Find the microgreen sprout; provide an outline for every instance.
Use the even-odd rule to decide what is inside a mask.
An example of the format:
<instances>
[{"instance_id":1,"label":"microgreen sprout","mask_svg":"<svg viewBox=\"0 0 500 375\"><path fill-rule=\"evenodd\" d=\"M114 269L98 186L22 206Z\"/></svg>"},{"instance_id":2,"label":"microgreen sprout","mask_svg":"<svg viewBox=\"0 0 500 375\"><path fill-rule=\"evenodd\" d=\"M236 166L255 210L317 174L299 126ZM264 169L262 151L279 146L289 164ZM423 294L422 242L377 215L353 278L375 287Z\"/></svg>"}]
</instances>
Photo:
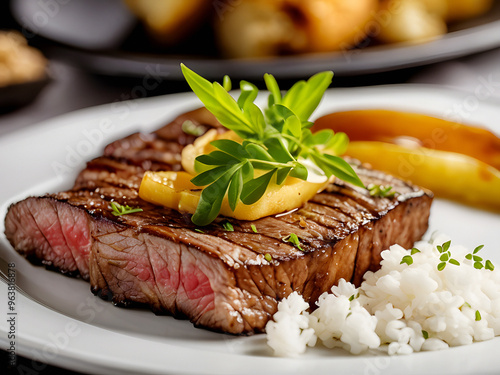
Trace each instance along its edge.
<instances>
[{"instance_id":1,"label":"microgreen sprout","mask_svg":"<svg viewBox=\"0 0 500 375\"><path fill-rule=\"evenodd\" d=\"M477 255L480 250L484 247L484 245L480 245L475 248L472 253L468 253L465 258L469 260L473 261L473 265L475 269L480 269L484 268L488 270L493 271L495 267L494 267L493 263L489 260L486 260L483 264L483 258Z\"/></svg>"},{"instance_id":2,"label":"microgreen sprout","mask_svg":"<svg viewBox=\"0 0 500 375\"><path fill-rule=\"evenodd\" d=\"M116 202L112 202L110 203L112 210L112 214L116 216L119 216L143 211L143 209L139 208L134 208L127 205L120 205L120 204Z\"/></svg>"},{"instance_id":3,"label":"microgreen sprout","mask_svg":"<svg viewBox=\"0 0 500 375\"><path fill-rule=\"evenodd\" d=\"M400 263L401 264L407 264L408 266L412 264L413 264L413 259L412 255L417 254L415 253L420 253L420 250L416 248L412 248L410 252L411 255L405 255L402 259Z\"/></svg>"},{"instance_id":4,"label":"microgreen sprout","mask_svg":"<svg viewBox=\"0 0 500 375\"><path fill-rule=\"evenodd\" d=\"M436 247L440 254L440 263L436 266L439 271L445 270L444 269L448 263L458 266L461 264L456 260L457 259L451 258L451 253L449 249L451 245L451 240L450 240Z\"/></svg>"},{"instance_id":5,"label":"microgreen sprout","mask_svg":"<svg viewBox=\"0 0 500 375\"><path fill-rule=\"evenodd\" d=\"M229 221L226 221L222 224L224 228L227 231L233 232L234 231L234 227L233 226Z\"/></svg>"},{"instance_id":6,"label":"microgreen sprout","mask_svg":"<svg viewBox=\"0 0 500 375\"><path fill-rule=\"evenodd\" d=\"M371 184L367 186L367 190L369 191L370 196L379 197L391 198L395 196L396 192L397 191L394 191L392 186L388 185L388 186L373 184Z\"/></svg>"},{"instance_id":7,"label":"microgreen sprout","mask_svg":"<svg viewBox=\"0 0 500 375\"><path fill-rule=\"evenodd\" d=\"M284 238L283 237L283 241L292 243L295 247L296 246L299 250L304 251L301 246L300 244L299 237L294 233L292 233Z\"/></svg>"}]
</instances>

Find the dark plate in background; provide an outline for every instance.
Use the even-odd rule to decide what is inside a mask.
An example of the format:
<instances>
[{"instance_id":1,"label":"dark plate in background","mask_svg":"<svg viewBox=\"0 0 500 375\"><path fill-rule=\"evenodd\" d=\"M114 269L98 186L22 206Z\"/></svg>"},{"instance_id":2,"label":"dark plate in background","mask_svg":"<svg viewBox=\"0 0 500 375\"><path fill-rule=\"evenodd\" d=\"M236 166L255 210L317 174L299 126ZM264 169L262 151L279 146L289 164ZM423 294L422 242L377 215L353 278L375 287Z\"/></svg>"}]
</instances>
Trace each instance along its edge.
<instances>
[{"instance_id":1,"label":"dark plate in background","mask_svg":"<svg viewBox=\"0 0 500 375\"><path fill-rule=\"evenodd\" d=\"M111 76L143 77L148 74L154 74L172 80L183 79L178 64L184 63L209 79L220 79L225 73L235 78L260 79L264 73L271 73L281 79L301 78L323 70L332 70L339 76L350 76L382 72L423 65L480 52L500 46L500 4L498 0L490 12L478 18L453 25L448 33L441 38L423 44L403 44L381 45L338 52L259 59L223 59L218 57L210 29L206 26L181 46L162 51L150 43L141 27L119 0L74 0L63 5L55 2L57 9L43 8L44 2L34 2L30 0L16 0L11 3L13 14L21 26L35 32L30 35L39 37L55 51L71 59L84 68L96 73Z\"/></svg>"}]
</instances>

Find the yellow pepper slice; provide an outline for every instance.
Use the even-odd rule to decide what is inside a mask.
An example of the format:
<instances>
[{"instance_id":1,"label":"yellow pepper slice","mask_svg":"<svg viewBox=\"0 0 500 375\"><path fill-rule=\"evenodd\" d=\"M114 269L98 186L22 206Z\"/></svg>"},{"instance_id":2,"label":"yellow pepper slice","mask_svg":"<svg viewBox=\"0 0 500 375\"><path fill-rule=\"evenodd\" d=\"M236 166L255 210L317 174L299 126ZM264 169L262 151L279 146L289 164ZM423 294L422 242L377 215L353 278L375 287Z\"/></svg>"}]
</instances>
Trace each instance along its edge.
<instances>
[{"instance_id":1,"label":"yellow pepper slice","mask_svg":"<svg viewBox=\"0 0 500 375\"><path fill-rule=\"evenodd\" d=\"M485 163L469 156L457 153L437 150L421 147L412 149L389 143L365 141L350 142L346 154L364 162L370 163L376 169L383 170L431 190L438 196L457 200L461 202L489 209L500 210L500 171Z\"/></svg>"},{"instance_id":2,"label":"yellow pepper slice","mask_svg":"<svg viewBox=\"0 0 500 375\"><path fill-rule=\"evenodd\" d=\"M483 128L470 126L420 114L395 111L372 109L374 110L357 110L333 113L317 119L312 130L320 130L326 128L332 129L336 132L345 132L349 137L351 141L379 141L398 144L413 143L426 148L459 153L473 157L500 170L500 138L491 132Z\"/></svg>"},{"instance_id":3,"label":"yellow pepper slice","mask_svg":"<svg viewBox=\"0 0 500 375\"><path fill-rule=\"evenodd\" d=\"M234 212L230 208L226 198L223 202L220 213L225 216L243 220L255 220L267 216L282 213L299 207L314 196L317 192L323 189L328 182L316 183L308 182L289 176L282 186L271 183L262 198L254 204L250 205L238 204ZM194 213L198 204L202 189L189 181L193 176L186 172L155 172L147 171L144 176L139 191L139 196L147 202L171 208L183 212Z\"/></svg>"}]
</instances>

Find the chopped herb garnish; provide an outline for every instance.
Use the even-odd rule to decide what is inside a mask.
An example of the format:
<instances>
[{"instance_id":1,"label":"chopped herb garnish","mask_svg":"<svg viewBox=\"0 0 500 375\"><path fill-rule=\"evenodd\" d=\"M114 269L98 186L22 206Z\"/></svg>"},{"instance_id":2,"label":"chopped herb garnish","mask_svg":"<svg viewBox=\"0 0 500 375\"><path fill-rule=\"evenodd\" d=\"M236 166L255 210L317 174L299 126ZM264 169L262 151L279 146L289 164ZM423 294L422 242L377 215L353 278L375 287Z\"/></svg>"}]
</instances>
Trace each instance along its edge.
<instances>
[{"instance_id":1,"label":"chopped herb garnish","mask_svg":"<svg viewBox=\"0 0 500 375\"><path fill-rule=\"evenodd\" d=\"M294 233L291 233L291 234L284 238L283 237L283 241L292 243L295 247L296 246L299 250L304 251L301 246L300 243L298 236Z\"/></svg>"},{"instance_id":2,"label":"chopped herb garnish","mask_svg":"<svg viewBox=\"0 0 500 375\"><path fill-rule=\"evenodd\" d=\"M405 264L409 265L413 264L413 260L412 256L408 255L407 255L403 257L400 263L400 264L407 263Z\"/></svg>"},{"instance_id":3,"label":"chopped herb garnish","mask_svg":"<svg viewBox=\"0 0 500 375\"><path fill-rule=\"evenodd\" d=\"M353 295L355 294L351 295L349 298L349 301L353 301L355 299L359 297L359 294Z\"/></svg>"},{"instance_id":4,"label":"chopped herb garnish","mask_svg":"<svg viewBox=\"0 0 500 375\"><path fill-rule=\"evenodd\" d=\"M444 270L447 264L449 263L458 266L461 264L456 260L457 259L451 258L451 253L449 249L451 245L451 240L450 240L436 247L440 254L440 260L441 262L437 265L437 269L440 271Z\"/></svg>"},{"instance_id":5,"label":"chopped herb garnish","mask_svg":"<svg viewBox=\"0 0 500 375\"><path fill-rule=\"evenodd\" d=\"M251 224L251 228L254 233L258 233L256 226L253 224Z\"/></svg>"},{"instance_id":6,"label":"chopped herb garnish","mask_svg":"<svg viewBox=\"0 0 500 375\"><path fill-rule=\"evenodd\" d=\"M268 253L266 253L264 257L266 261L271 262L272 260L272 258L270 254Z\"/></svg>"},{"instance_id":7,"label":"chopped herb garnish","mask_svg":"<svg viewBox=\"0 0 500 375\"><path fill-rule=\"evenodd\" d=\"M116 202L110 202L110 203L112 210L112 214L116 216L119 216L143 211L143 209L139 208L134 208L127 205L123 206Z\"/></svg>"},{"instance_id":8,"label":"chopped herb garnish","mask_svg":"<svg viewBox=\"0 0 500 375\"><path fill-rule=\"evenodd\" d=\"M198 228L193 229L197 232L202 233L206 233L204 231Z\"/></svg>"},{"instance_id":9,"label":"chopped herb garnish","mask_svg":"<svg viewBox=\"0 0 500 375\"><path fill-rule=\"evenodd\" d=\"M489 260L486 260L485 267L488 270L493 271L495 267L494 267L493 263Z\"/></svg>"},{"instance_id":10,"label":"chopped herb garnish","mask_svg":"<svg viewBox=\"0 0 500 375\"><path fill-rule=\"evenodd\" d=\"M469 260L473 261L473 265L475 269L480 269L484 268L488 270L493 271L495 267L494 267L493 263L489 260L486 260L483 264L483 258L477 255L476 254L482 249L483 249L484 245L480 245L475 248L472 253L468 253L465 257L468 261Z\"/></svg>"},{"instance_id":11,"label":"chopped herb garnish","mask_svg":"<svg viewBox=\"0 0 500 375\"><path fill-rule=\"evenodd\" d=\"M234 227L233 226L229 221L225 221L223 224L224 229L227 231L233 232L234 231Z\"/></svg>"},{"instance_id":12,"label":"chopped herb garnish","mask_svg":"<svg viewBox=\"0 0 500 375\"><path fill-rule=\"evenodd\" d=\"M383 197L390 198L395 196L396 192L397 191L391 190L394 188L391 186L387 186L381 185L371 184L367 186L370 195L376 197Z\"/></svg>"},{"instance_id":13,"label":"chopped herb garnish","mask_svg":"<svg viewBox=\"0 0 500 375\"><path fill-rule=\"evenodd\" d=\"M423 338L427 340L429 337L429 335L427 331L423 330L422 331L422 336L425 337Z\"/></svg>"},{"instance_id":14,"label":"chopped herb garnish","mask_svg":"<svg viewBox=\"0 0 500 375\"><path fill-rule=\"evenodd\" d=\"M420 250L416 248L412 248L411 251L411 255L415 255L414 254L422 252Z\"/></svg>"},{"instance_id":15,"label":"chopped herb garnish","mask_svg":"<svg viewBox=\"0 0 500 375\"><path fill-rule=\"evenodd\" d=\"M481 315L479 311L480 310L476 310L475 315L475 321L480 321L481 319Z\"/></svg>"},{"instance_id":16,"label":"chopped herb garnish","mask_svg":"<svg viewBox=\"0 0 500 375\"><path fill-rule=\"evenodd\" d=\"M203 135L206 131L207 130L204 126L195 124L191 121L189 120L184 121L184 122L181 127L182 131L186 134L195 136L199 136Z\"/></svg>"},{"instance_id":17,"label":"chopped herb garnish","mask_svg":"<svg viewBox=\"0 0 500 375\"><path fill-rule=\"evenodd\" d=\"M229 139L220 139L210 143L217 149L209 154L198 156L195 161L195 168L202 172L192 179L192 183L203 188L197 208L191 220L197 225L203 226L212 222L219 214L223 200L227 196L229 207L234 211L239 201L248 206L258 201L272 182L281 186L289 175L306 181L312 168L307 165L314 164L315 173L322 173L326 179L333 175L345 181L360 187L365 187L352 167L340 156L347 149L348 139L344 133L335 133L330 129L324 129L313 134L310 129L312 125L309 118L316 108L332 80L333 72L325 72L316 74L307 81L299 81L283 96L274 77L268 74L263 77L269 92L268 107L264 112L253 103L259 93L256 86L246 81L241 81L239 98L235 100L226 90L231 87L229 78L224 77L224 87L217 82L211 83L182 64L181 67L186 81L205 106L219 121L226 128L233 131L244 140L241 144ZM254 177L254 170L264 171L258 178Z\"/></svg>"}]
</instances>

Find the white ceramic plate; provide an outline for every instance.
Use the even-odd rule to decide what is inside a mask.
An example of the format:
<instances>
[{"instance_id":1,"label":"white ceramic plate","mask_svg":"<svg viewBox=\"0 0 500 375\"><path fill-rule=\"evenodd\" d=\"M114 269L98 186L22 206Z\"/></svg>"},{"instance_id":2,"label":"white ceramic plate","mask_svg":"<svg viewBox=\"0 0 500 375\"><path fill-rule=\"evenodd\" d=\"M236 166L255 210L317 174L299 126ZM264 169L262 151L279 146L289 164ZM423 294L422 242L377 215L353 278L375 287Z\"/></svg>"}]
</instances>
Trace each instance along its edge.
<instances>
[{"instance_id":1,"label":"white ceramic plate","mask_svg":"<svg viewBox=\"0 0 500 375\"><path fill-rule=\"evenodd\" d=\"M5 273L6 263L15 263L17 285L26 293L17 292L16 309L17 314L16 354L62 367L93 373L190 374L298 374L357 373L361 374L400 373L438 373L443 374L496 372L500 366L500 338L440 352L424 352L406 356L389 357L381 354L352 356L340 350L311 349L300 359L273 358L263 335L235 337L194 328L188 321L181 321L165 316L156 316L150 311L118 308L91 295L88 283L33 266L15 253L2 234L0 241L1 268ZM25 131L21 130L0 139L0 217L4 217L8 205L31 194L42 194L70 187L76 174L84 165L85 161L99 154L105 143L140 129L147 132L156 129L187 109L196 107L200 103L190 94L178 94L86 109L47 121ZM315 117L337 110L360 108L389 108L422 112L442 117L460 116L468 122L486 126L500 134L500 128L496 120L500 115L500 109L487 101L487 87L477 89L474 95L431 86L400 85L396 86L329 90ZM492 260L499 265L500 215L471 208L446 201L436 200L431 213L430 231L440 230L452 236L454 242L471 247L482 244ZM7 320L5 314L0 320L0 346L7 350ZM0 308L7 312L6 282L1 281ZM3 234L3 218L0 227Z\"/></svg>"}]
</instances>

